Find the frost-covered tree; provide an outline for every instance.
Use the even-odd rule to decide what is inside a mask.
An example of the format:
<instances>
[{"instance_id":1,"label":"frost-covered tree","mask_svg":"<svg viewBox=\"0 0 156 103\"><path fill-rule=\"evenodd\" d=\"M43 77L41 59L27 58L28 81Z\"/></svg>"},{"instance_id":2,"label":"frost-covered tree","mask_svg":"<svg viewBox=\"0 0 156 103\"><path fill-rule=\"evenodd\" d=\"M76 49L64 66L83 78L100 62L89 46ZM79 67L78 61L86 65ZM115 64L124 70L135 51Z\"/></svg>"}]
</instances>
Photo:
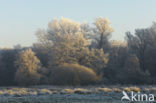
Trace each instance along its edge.
<instances>
[{"instance_id":1,"label":"frost-covered tree","mask_svg":"<svg viewBox=\"0 0 156 103\"><path fill-rule=\"evenodd\" d=\"M51 44L50 63L48 64L53 65L63 63L70 63L77 62L80 57L82 57L81 52L85 50L87 45L88 45L88 41L84 38L85 30L84 25L83 27L80 23L72 21L72 20L64 18L60 18L59 20L55 19L50 22L48 26L48 30L45 32L41 32L45 34L41 34L43 35L39 37L43 38L39 40L46 41L46 43Z\"/></svg>"},{"instance_id":2,"label":"frost-covered tree","mask_svg":"<svg viewBox=\"0 0 156 103\"><path fill-rule=\"evenodd\" d=\"M146 65L145 67L146 61L146 57L145 59L147 48L148 50L148 44L149 46L151 41L149 31L148 29L136 29L135 31L135 35L133 35L129 32L126 33L126 36L128 47L131 53L132 53L136 54L139 60L140 68L144 71L146 71Z\"/></svg>"},{"instance_id":3,"label":"frost-covered tree","mask_svg":"<svg viewBox=\"0 0 156 103\"><path fill-rule=\"evenodd\" d=\"M93 40L92 45L96 47L97 48L107 50L109 47L109 41L110 35L113 31L112 26L111 28L110 23L108 19L106 18L98 17L100 18L96 18L94 23L96 27L94 30L95 35L94 38L94 42Z\"/></svg>"},{"instance_id":4,"label":"frost-covered tree","mask_svg":"<svg viewBox=\"0 0 156 103\"><path fill-rule=\"evenodd\" d=\"M95 73L102 76L103 74L103 72L107 64L108 60L108 53L104 53L103 49L90 49L92 50L86 49L88 50L84 51L82 55L84 56L79 60L79 63L82 65L84 65L93 69Z\"/></svg>"},{"instance_id":5,"label":"frost-covered tree","mask_svg":"<svg viewBox=\"0 0 156 103\"><path fill-rule=\"evenodd\" d=\"M125 62L125 64L124 68L122 72L120 71L121 73L118 74L119 77L121 77L121 81L123 77L123 81L127 84L129 83L132 84L144 84L149 82L150 81L149 77L150 75L148 71L144 72L140 69L139 62L139 60L136 56L133 55L129 56Z\"/></svg>"},{"instance_id":6,"label":"frost-covered tree","mask_svg":"<svg viewBox=\"0 0 156 103\"><path fill-rule=\"evenodd\" d=\"M152 77L156 76L156 68L155 70L156 64L156 23L153 23L152 27L149 28L149 37L147 38L150 38L149 41L150 46L149 44L148 47L146 51L145 62L146 60L146 67L149 71Z\"/></svg>"},{"instance_id":7,"label":"frost-covered tree","mask_svg":"<svg viewBox=\"0 0 156 103\"><path fill-rule=\"evenodd\" d=\"M87 23L83 23L81 24L77 22L72 21L72 20L64 18L61 18L58 20L55 19L50 22L48 26L48 30L44 32L39 32L41 33L39 37L40 37L39 40L42 41L46 41L46 43L50 44L51 42L51 48L49 63L49 68L54 68L52 67L57 66L63 63L78 63L85 66L92 68L97 74L103 74L102 71L106 66L108 60L107 56L102 49L97 50L97 49L88 49L89 41L90 40L86 39L86 35L90 33L90 28L88 24Z\"/></svg>"},{"instance_id":8,"label":"frost-covered tree","mask_svg":"<svg viewBox=\"0 0 156 103\"><path fill-rule=\"evenodd\" d=\"M37 84L37 83L40 79L40 73L39 75L38 70L40 67L40 63L39 59L35 56L35 53L30 49L26 49L28 50L22 51L19 53L19 57L17 59L15 63L18 68L17 73L16 71L16 76L15 78L19 85L21 85L25 86Z\"/></svg>"}]
</instances>

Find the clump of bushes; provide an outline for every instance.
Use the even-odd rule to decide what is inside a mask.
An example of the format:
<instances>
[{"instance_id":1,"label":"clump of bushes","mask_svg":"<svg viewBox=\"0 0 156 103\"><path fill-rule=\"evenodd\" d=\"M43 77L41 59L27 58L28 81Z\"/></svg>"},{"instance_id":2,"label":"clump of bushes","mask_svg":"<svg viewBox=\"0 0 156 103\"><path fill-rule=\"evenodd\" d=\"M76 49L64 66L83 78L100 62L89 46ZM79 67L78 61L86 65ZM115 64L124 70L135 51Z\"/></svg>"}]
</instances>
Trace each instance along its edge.
<instances>
[{"instance_id":1,"label":"clump of bushes","mask_svg":"<svg viewBox=\"0 0 156 103\"><path fill-rule=\"evenodd\" d=\"M79 85L83 85L92 84L96 82L98 79L99 81L99 78L93 70L84 66L77 64L72 64L64 63L53 69L52 68L51 78L50 76L51 80L50 80L52 84L59 85L74 85L72 86Z\"/></svg>"}]
</instances>

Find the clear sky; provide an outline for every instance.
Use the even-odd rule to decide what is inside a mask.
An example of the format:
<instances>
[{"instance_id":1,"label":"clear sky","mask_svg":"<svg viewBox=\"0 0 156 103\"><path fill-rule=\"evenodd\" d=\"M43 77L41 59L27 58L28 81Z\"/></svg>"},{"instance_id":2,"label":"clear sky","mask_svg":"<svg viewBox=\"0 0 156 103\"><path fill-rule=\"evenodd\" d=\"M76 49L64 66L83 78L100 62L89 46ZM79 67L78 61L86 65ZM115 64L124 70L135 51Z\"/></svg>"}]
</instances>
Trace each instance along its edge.
<instances>
[{"instance_id":1,"label":"clear sky","mask_svg":"<svg viewBox=\"0 0 156 103\"><path fill-rule=\"evenodd\" d=\"M86 21L90 23L92 23L96 17L103 16L101 17L106 17L111 21L111 25L114 29L115 31L112 38L115 39L122 40L124 39L124 35L126 31L134 31L134 29L139 28L143 28L151 26L153 21L156 21L156 0L0 0L0 47L10 47L17 44L21 44L23 46L29 46L34 42L36 42L35 31L40 28L45 28L46 30L48 22L54 18L64 17L72 19L76 21L80 21L81 22Z\"/></svg>"}]
</instances>

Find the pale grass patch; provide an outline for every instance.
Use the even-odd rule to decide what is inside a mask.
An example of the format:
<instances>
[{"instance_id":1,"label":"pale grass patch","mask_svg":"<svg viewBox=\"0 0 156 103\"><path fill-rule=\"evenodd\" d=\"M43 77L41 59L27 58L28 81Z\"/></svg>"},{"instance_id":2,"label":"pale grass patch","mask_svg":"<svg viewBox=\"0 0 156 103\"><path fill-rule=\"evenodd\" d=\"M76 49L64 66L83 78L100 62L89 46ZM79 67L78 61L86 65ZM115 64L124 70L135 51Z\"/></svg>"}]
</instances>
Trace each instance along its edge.
<instances>
[{"instance_id":1,"label":"pale grass patch","mask_svg":"<svg viewBox=\"0 0 156 103\"><path fill-rule=\"evenodd\" d=\"M156 87L153 87L153 89L152 87L150 91L152 92L156 92Z\"/></svg>"},{"instance_id":2,"label":"pale grass patch","mask_svg":"<svg viewBox=\"0 0 156 103\"><path fill-rule=\"evenodd\" d=\"M3 90L3 95L9 95L8 90L6 89Z\"/></svg>"},{"instance_id":3,"label":"pale grass patch","mask_svg":"<svg viewBox=\"0 0 156 103\"><path fill-rule=\"evenodd\" d=\"M151 90L149 88L145 88L144 87L143 92L149 92Z\"/></svg>"},{"instance_id":4,"label":"pale grass patch","mask_svg":"<svg viewBox=\"0 0 156 103\"><path fill-rule=\"evenodd\" d=\"M0 95L3 95L4 93L4 91L0 91Z\"/></svg>"},{"instance_id":5,"label":"pale grass patch","mask_svg":"<svg viewBox=\"0 0 156 103\"><path fill-rule=\"evenodd\" d=\"M129 87L126 87L122 89L127 92L131 92L131 89Z\"/></svg>"},{"instance_id":6,"label":"pale grass patch","mask_svg":"<svg viewBox=\"0 0 156 103\"><path fill-rule=\"evenodd\" d=\"M37 92L39 92L39 94L52 94L52 91L47 89L41 89Z\"/></svg>"},{"instance_id":7,"label":"pale grass patch","mask_svg":"<svg viewBox=\"0 0 156 103\"><path fill-rule=\"evenodd\" d=\"M140 92L140 88L136 87L129 87L131 91L138 92Z\"/></svg>"},{"instance_id":8,"label":"pale grass patch","mask_svg":"<svg viewBox=\"0 0 156 103\"><path fill-rule=\"evenodd\" d=\"M17 91L17 95L27 95L28 93L28 89L26 88L21 88Z\"/></svg>"},{"instance_id":9,"label":"pale grass patch","mask_svg":"<svg viewBox=\"0 0 156 103\"><path fill-rule=\"evenodd\" d=\"M141 91L140 88L136 87L127 87L123 88L124 91L129 92L133 91L134 92L140 92Z\"/></svg>"},{"instance_id":10,"label":"pale grass patch","mask_svg":"<svg viewBox=\"0 0 156 103\"><path fill-rule=\"evenodd\" d=\"M113 92L113 90L109 88L97 88L94 90L101 92L107 92L105 93Z\"/></svg>"},{"instance_id":11,"label":"pale grass patch","mask_svg":"<svg viewBox=\"0 0 156 103\"><path fill-rule=\"evenodd\" d=\"M87 89L80 88L76 88L75 90L74 88L74 93L81 94L91 94L91 91Z\"/></svg>"},{"instance_id":12,"label":"pale grass patch","mask_svg":"<svg viewBox=\"0 0 156 103\"><path fill-rule=\"evenodd\" d=\"M118 88L113 88L112 90L115 92L119 93L120 92L122 91Z\"/></svg>"},{"instance_id":13,"label":"pale grass patch","mask_svg":"<svg viewBox=\"0 0 156 103\"><path fill-rule=\"evenodd\" d=\"M10 95L13 95L17 93L11 89L6 92Z\"/></svg>"},{"instance_id":14,"label":"pale grass patch","mask_svg":"<svg viewBox=\"0 0 156 103\"><path fill-rule=\"evenodd\" d=\"M13 88L11 89L17 91L21 89L22 88Z\"/></svg>"},{"instance_id":15,"label":"pale grass patch","mask_svg":"<svg viewBox=\"0 0 156 103\"><path fill-rule=\"evenodd\" d=\"M38 94L37 91L29 91L28 94L31 95L37 95Z\"/></svg>"},{"instance_id":16,"label":"pale grass patch","mask_svg":"<svg viewBox=\"0 0 156 103\"><path fill-rule=\"evenodd\" d=\"M75 90L71 89L64 89L60 92L63 94L71 94L75 92Z\"/></svg>"}]
</instances>

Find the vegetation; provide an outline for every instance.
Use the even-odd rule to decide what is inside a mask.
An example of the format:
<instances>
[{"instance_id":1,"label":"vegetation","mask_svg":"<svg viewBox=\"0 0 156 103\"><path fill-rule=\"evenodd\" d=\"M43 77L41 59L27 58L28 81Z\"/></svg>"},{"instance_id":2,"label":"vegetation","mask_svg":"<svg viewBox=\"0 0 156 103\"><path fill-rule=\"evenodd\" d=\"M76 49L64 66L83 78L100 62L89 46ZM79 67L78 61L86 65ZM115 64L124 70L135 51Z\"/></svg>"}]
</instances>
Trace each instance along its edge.
<instances>
[{"instance_id":1,"label":"vegetation","mask_svg":"<svg viewBox=\"0 0 156 103\"><path fill-rule=\"evenodd\" d=\"M133 91L135 95L135 93L140 93L151 94L156 93L156 88L153 86L141 86L137 87L131 86L126 86L126 87L119 85L117 86L117 84L114 89L114 86L112 86L107 87L107 86L100 87L96 86L89 86L76 88L57 86L58 87L50 86L43 86L24 88L13 88L15 87L0 88L0 103L41 103L39 102L46 103L57 103L55 102L64 103L106 103L121 103L122 92L123 90L128 93L129 92ZM145 103L148 101L143 101L145 102L141 102L141 103Z\"/></svg>"},{"instance_id":2,"label":"vegetation","mask_svg":"<svg viewBox=\"0 0 156 103\"><path fill-rule=\"evenodd\" d=\"M92 69L82 66L78 64L70 64L64 63L66 64L61 64L56 68L52 70L52 72L51 76L52 82L53 84L62 85L84 85L96 82L98 79L97 75L96 74ZM61 78L63 79L60 79Z\"/></svg>"},{"instance_id":3,"label":"vegetation","mask_svg":"<svg viewBox=\"0 0 156 103\"><path fill-rule=\"evenodd\" d=\"M39 30L35 33L39 41L35 43L30 47L25 48L18 45L11 49L0 49L0 86L20 85L25 86L45 84L56 85L71 85L75 86L78 85L101 84L156 84L156 69L155 71L156 63L156 22L151 27L147 28L136 29L135 33L127 32L125 34L125 42L110 40L111 34L113 30L108 19L100 17L94 20L94 25L90 25L86 23L80 23L66 18L54 19L50 22L49 22L47 30ZM101 91L111 91L110 89L106 88L102 88ZM140 91L136 88L132 88L136 91ZM125 88L128 92L130 90ZM118 91L117 89L114 90Z\"/></svg>"},{"instance_id":4,"label":"vegetation","mask_svg":"<svg viewBox=\"0 0 156 103\"><path fill-rule=\"evenodd\" d=\"M19 85L24 85L24 86L37 84L37 83L40 79L40 74L38 73L38 69L40 69L40 64L39 66L40 61L37 58L34 53L31 49L26 49L28 50L22 51L20 52L19 57L18 57L16 62L15 62L17 66L17 68L18 68L15 76L15 80L17 81Z\"/></svg>"}]
</instances>

